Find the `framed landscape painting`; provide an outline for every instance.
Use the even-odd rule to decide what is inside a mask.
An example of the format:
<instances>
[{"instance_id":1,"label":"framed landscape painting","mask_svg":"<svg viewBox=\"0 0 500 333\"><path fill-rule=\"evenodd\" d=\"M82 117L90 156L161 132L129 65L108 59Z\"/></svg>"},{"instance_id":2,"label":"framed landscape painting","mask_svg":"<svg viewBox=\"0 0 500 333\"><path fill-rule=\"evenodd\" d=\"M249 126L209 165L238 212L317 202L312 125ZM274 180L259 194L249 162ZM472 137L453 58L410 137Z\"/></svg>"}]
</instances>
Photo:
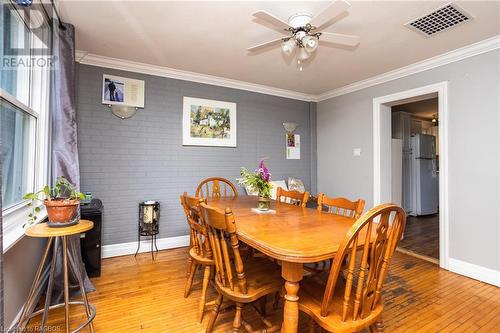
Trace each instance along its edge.
<instances>
[{"instance_id":1,"label":"framed landscape painting","mask_svg":"<svg viewBox=\"0 0 500 333\"><path fill-rule=\"evenodd\" d=\"M183 145L210 146L237 147L236 116L236 103L203 99L188 97L184 97L183 104Z\"/></svg>"}]
</instances>

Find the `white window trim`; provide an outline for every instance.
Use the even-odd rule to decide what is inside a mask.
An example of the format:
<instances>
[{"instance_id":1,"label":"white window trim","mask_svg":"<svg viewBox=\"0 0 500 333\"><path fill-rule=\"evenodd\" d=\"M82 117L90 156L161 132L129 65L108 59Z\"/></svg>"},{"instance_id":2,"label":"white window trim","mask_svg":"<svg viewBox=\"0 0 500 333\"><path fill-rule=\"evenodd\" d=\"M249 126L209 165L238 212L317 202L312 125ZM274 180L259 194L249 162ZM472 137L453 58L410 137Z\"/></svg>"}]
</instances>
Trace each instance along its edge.
<instances>
[{"instance_id":1,"label":"white window trim","mask_svg":"<svg viewBox=\"0 0 500 333\"><path fill-rule=\"evenodd\" d=\"M35 118L35 132L34 145L30 145L30 149L35 150L30 152L29 156L34 156L34 170L31 170L32 180L31 190L35 191L41 188L49 182L50 153L49 147L50 141L49 105L50 87L50 68L41 68L35 73L32 69L30 72L30 79L28 85L29 103L31 107L26 105L16 98L0 88L0 97L24 112L31 115ZM27 221L27 216L33 207L28 206L29 201L25 200L17 204L2 211L3 225L3 252L5 253L17 243L25 235L23 226ZM43 221L47 216L45 208L42 203L41 210L37 215L37 221ZM33 46L34 41L32 32L31 34L30 44ZM33 87L37 87L36 91Z\"/></svg>"}]
</instances>

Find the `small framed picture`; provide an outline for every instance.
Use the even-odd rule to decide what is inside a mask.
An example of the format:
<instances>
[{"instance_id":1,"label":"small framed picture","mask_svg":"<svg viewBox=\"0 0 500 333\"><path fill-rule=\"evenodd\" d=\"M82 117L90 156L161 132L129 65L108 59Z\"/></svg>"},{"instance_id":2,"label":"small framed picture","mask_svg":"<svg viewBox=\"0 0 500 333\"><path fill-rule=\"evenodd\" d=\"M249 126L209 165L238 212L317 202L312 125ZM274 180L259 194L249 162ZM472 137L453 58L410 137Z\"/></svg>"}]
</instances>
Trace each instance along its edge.
<instances>
[{"instance_id":1,"label":"small framed picture","mask_svg":"<svg viewBox=\"0 0 500 333\"><path fill-rule=\"evenodd\" d=\"M236 114L236 103L187 97L184 97L183 104L183 145L210 146L233 147L237 147Z\"/></svg>"},{"instance_id":2,"label":"small framed picture","mask_svg":"<svg viewBox=\"0 0 500 333\"><path fill-rule=\"evenodd\" d=\"M103 75L102 92L102 104L108 104L125 105L130 106L144 108L144 81L134 79L126 78L105 74Z\"/></svg>"}]
</instances>

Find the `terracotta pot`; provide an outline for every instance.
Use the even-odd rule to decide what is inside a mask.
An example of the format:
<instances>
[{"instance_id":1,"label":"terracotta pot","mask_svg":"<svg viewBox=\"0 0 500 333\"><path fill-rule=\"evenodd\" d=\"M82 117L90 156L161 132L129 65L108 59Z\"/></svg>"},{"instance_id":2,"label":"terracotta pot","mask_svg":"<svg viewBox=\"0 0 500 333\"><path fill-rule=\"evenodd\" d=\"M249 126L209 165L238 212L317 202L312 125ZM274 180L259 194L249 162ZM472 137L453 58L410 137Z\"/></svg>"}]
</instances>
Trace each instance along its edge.
<instances>
[{"instance_id":1,"label":"terracotta pot","mask_svg":"<svg viewBox=\"0 0 500 333\"><path fill-rule=\"evenodd\" d=\"M261 210L262 211L266 211L270 209L270 198L265 197L261 196L258 197L257 209Z\"/></svg>"},{"instance_id":2,"label":"terracotta pot","mask_svg":"<svg viewBox=\"0 0 500 333\"><path fill-rule=\"evenodd\" d=\"M46 207L49 221L53 223L66 223L72 221L76 215L81 200L75 199L72 200L68 199L54 199L52 200L44 200L44 204Z\"/></svg>"}]
</instances>

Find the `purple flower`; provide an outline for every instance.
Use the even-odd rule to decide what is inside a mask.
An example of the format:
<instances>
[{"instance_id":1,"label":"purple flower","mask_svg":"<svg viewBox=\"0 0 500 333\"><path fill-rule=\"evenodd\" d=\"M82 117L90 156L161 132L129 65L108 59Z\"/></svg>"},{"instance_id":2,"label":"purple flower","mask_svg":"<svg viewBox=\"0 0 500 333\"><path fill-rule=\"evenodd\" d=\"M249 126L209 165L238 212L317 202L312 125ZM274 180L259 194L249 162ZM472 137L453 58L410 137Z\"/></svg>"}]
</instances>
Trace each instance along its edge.
<instances>
[{"instance_id":1,"label":"purple flower","mask_svg":"<svg viewBox=\"0 0 500 333\"><path fill-rule=\"evenodd\" d=\"M259 163L259 167L258 171L261 175L261 177L265 180L263 181L269 182L271 174L270 174L269 170L266 166L264 162L264 159L261 159Z\"/></svg>"}]
</instances>

